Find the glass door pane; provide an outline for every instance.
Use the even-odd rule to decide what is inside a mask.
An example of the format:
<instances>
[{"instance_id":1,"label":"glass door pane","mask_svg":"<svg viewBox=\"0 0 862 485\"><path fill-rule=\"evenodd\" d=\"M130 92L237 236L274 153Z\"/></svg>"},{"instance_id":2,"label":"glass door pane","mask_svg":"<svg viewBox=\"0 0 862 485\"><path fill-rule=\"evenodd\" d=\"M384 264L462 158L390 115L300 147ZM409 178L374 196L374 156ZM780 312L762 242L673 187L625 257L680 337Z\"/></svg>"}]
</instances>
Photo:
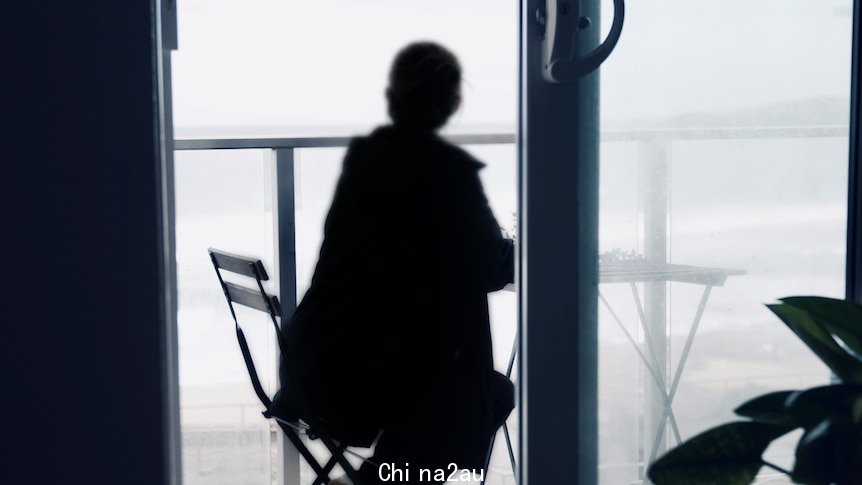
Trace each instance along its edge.
<instances>
[{"instance_id":1,"label":"glass door pane","mask_svg":"<svg viewBox=\"0 0 862 485\"><path fill-rule=\"evenodd\" d=\"M602 70L600 221L600 481L604 484L642 483L645 465L678 442L733 417L732 410L748 398L776 389L799 388L829 382L829 372L764 305L789 295L844 296L844 277L852 1L844 0L761 1L723 0L661 0L628 3L625 30L619 45ZM778 464L792 464L793 438L776 443L768 452ZM775 472L762 471L765 481Z\"/></svg>"}]
</instances>

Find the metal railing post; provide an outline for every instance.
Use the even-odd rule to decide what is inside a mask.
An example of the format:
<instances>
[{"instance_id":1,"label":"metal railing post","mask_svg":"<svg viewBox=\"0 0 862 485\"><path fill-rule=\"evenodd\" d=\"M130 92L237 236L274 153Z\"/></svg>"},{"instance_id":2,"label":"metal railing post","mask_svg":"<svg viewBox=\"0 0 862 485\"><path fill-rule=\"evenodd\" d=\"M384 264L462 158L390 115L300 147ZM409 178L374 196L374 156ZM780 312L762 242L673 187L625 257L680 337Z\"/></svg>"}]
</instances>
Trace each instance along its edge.
<instances>
[{"instance_id":1,"label":"metal railing post","mask_svg":"<svg viewBox=\"0 0 862 485\"><path fill-rule=\"evenodd\" d=\"M275 283L284 314L281 324L283 330L296 306L296 277L297 273L295 238L295 185L294 170L295 148L278 148L272 150L270 173L270 179L273 226L274 267L276 268ZM300 455L279 428L277 436L278 455L277 470L277 484L282 485L300 485Z\"/></svg>"},{"instance_id":2,"label":"metal railing post","mask_svg":"<svg viewBox=\"0 0 862 485\"><path fill-rule=\"evenodd\" d=\"M667 307L668 285L666 281L644 282L644 314L645 332L644 339L653 354L658 380L665 388L660 389L648 380L644 381L643 459L646 461L644 471L650 458L662 454L667 448L667 434L660 431L666 424L664 419L666 402L668 376ZM642 141L639 145L639 160L643 186L641 193L644 216L643 236L644 240L644 255L647 261L654 263L668 263L668 242L669 142L664 140ZM656 442L656 437L661 434L663 436Z\"/></svg>"}]
</instances>

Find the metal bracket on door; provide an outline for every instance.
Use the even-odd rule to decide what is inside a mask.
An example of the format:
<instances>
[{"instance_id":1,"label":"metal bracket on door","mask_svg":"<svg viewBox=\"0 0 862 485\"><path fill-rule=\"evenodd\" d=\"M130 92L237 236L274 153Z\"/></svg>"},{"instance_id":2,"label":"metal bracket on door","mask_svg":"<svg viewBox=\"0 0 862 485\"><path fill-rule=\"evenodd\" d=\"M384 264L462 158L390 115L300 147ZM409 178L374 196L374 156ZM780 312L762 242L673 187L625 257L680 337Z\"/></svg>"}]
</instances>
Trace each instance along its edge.
<instances>
[{"instance_id":1,"label":"metal bracket on door","mask_svg":"<svg viewBox=\"0 0 862 485\"><path fill-rule=\"evenodd\" d=\"M546 33L543 38L543 77L549 82L556 83L573 82L597 69L608 57L616 46L622 31L625 11L624 0L614 0L614 19L609 34L605 41L588 54L580 55L576 52L578 45L576 41L579 32L590 27L592 22L589 17L581 16L581 7L580 0L546 0L546 8L537 10L537 21L545 27Z\"/></svg>"}]
</instances>

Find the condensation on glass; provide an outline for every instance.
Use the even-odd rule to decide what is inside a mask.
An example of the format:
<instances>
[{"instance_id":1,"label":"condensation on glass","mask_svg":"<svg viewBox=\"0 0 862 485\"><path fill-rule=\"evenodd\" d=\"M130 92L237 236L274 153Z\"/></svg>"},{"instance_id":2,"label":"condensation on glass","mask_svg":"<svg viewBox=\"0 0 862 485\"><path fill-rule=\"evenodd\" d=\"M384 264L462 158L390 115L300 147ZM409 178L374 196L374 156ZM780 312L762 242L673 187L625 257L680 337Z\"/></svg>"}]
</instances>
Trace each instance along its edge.
<instances>
[{"instance_id":1,"label":"condensation on glass","mask_svg":"<svg viewBox=\"0 0 862 485\"><path fill-rule=\"evenodd\" d=\"M625 31L617 49L602 71L600 222L600 483L615 484L642 483L646 464L678 442L734 417L732 410L748 398L770 391L828 383L829 371L763 306L787 295L844 296L844 278L851 27L851 0L748 1L734 0L629 2ZM793 439L784 439L767 451L775 463L792 464ZM783 484L775 473L764 470L760 480Z\"/></svg>"}]
</instances>

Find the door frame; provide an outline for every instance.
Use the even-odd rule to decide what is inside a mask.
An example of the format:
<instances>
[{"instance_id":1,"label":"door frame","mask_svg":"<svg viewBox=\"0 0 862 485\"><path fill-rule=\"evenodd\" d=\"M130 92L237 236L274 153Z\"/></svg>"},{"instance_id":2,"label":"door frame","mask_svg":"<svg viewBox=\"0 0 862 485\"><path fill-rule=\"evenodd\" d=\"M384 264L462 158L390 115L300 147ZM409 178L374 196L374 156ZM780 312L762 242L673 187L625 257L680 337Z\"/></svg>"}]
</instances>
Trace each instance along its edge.
<instances>
[{"instance_id":1,"label":"door frame","mask_svg":"<svg viewBox=\"0 0 862 485\"><path fill-rule=\"evenodd\" d=\"M597 483L598 448L597 433L598 350L597 344L598 218L599 73L595 72L571 83L549 83L543 77L542 41L544 28L537 20L537 11L545 6L545 0L523 0L521 4L519 34L519 124L518 129L520 234L518 251L519 333L519 396L521 465L518 471L520 484L576 483L585 484ZM592 18L594 27L584 31L576 38L581 52L592 50L598 43L600 4L599 0L582 0L581 14Z\"/></svg>"},{"instance_id":2,"label":"door frame","mask_svg":"<svg viewBox=\"0 0 862 485\"><path fill-rule=\"evenodd\" d=\"M175 234L174 171L174 134L173 129L171 53L178 48L177 6L175 0L154 0L152 6L156 29L155 36L156 91L154 98L158 115L157 125L159 162L157 169L157 179L161 192L159 208L161 239L160 251L161 255L162 293L162 355L163 372L162 389L164 436L165 483L169 485L182 485L181 434L179 394L177 304L178 297Z\"/></svg>"},{"instance_id":3,"label":"door frame","mask_svg":"<svg viewBox=\"0 0 862 485\"><path fill-rule=\"evenodd\" d=\"M849 130L848 204L847 211L846 293L846 299L862 304L862 190L862 131L862 92L860 92L860 83L862 83L862 48L860 44L862 38L862 0L854 0L853 12L852 56L851 79L851 92Z\"/></svg>"}]
</instances>

